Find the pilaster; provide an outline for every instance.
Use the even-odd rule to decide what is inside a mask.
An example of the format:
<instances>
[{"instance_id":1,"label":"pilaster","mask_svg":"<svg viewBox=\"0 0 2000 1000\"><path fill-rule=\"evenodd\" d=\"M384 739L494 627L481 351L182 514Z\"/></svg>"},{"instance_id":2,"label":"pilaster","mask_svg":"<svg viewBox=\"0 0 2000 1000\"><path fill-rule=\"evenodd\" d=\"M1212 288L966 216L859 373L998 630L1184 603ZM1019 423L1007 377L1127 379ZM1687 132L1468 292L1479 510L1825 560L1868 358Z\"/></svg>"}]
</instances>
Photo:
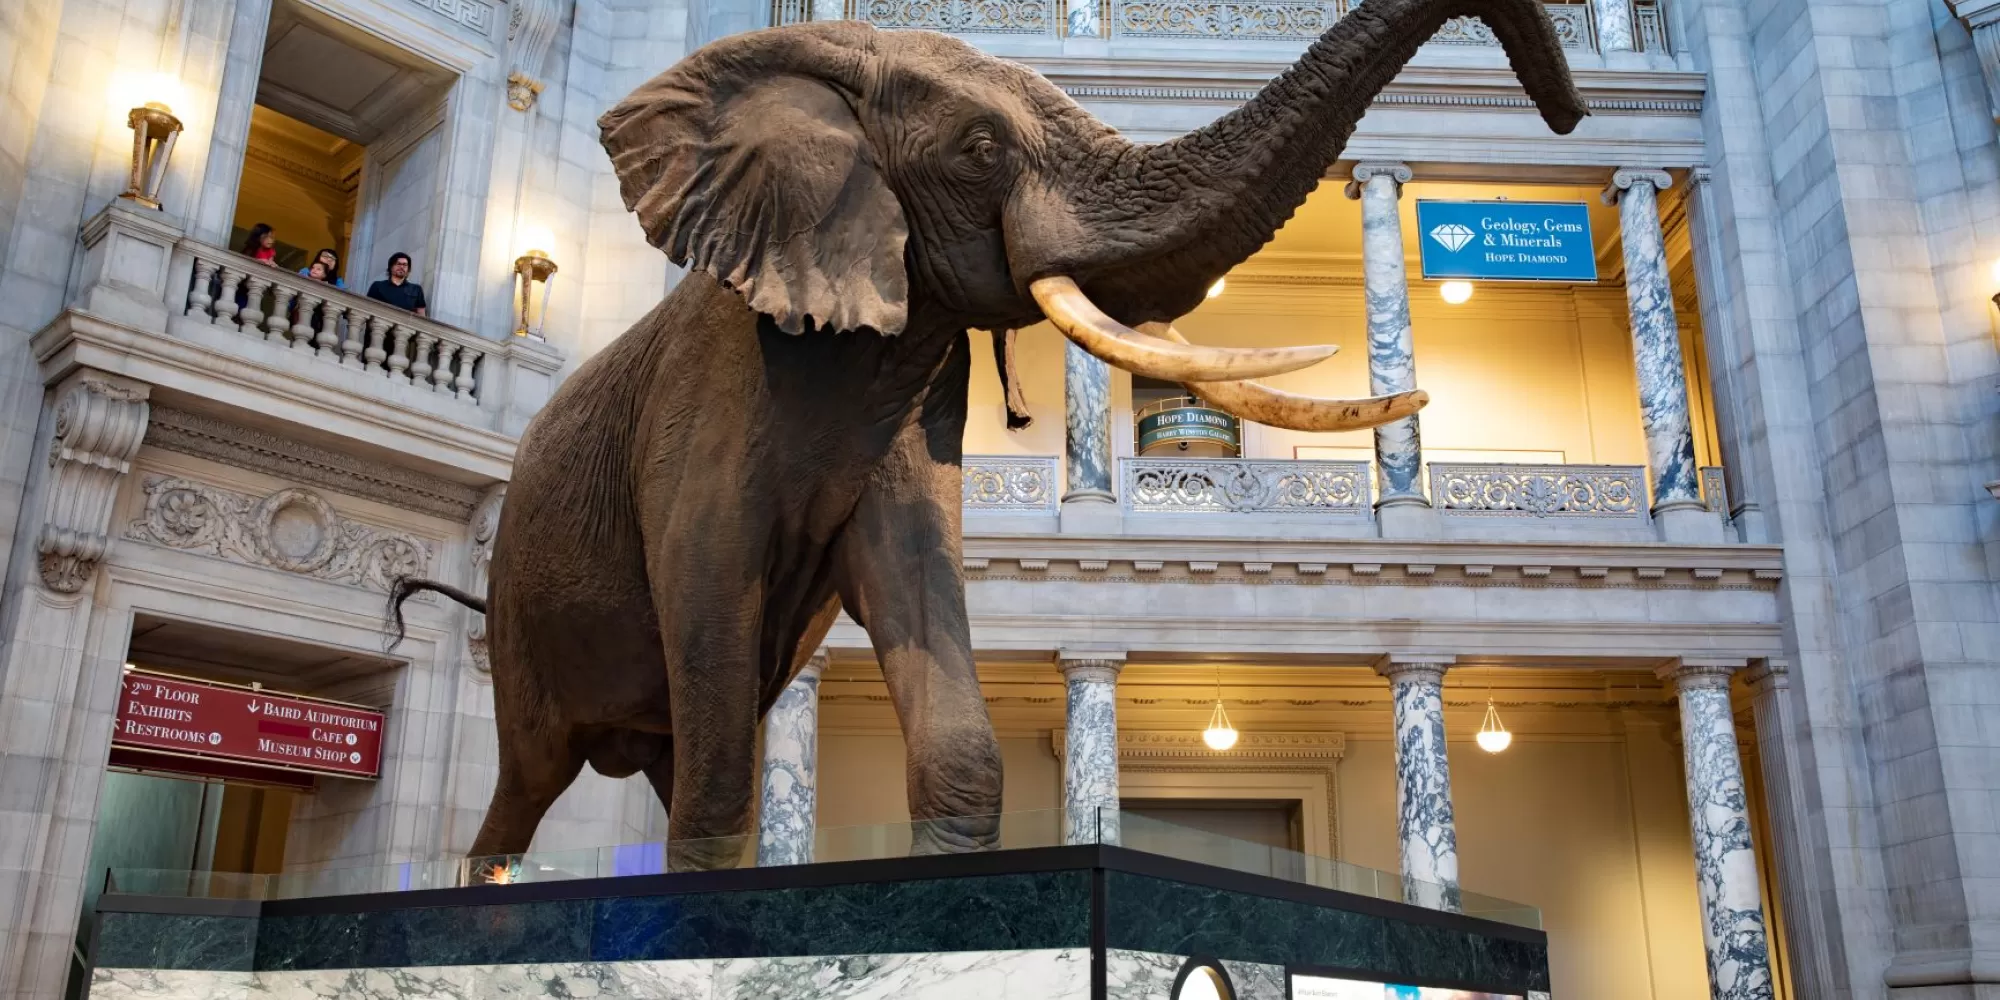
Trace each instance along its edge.
<instances>
[{"instance_id":1,"label":"pilaster","mask_svg":"<svg viewBox=\"0 0 2000 1000\"><path fill-rule=\"evenodd\" d=\"M92 369L79 369L56 387L45 421L47 437L29 486L26 510L37 514L22 521L15 551L34 548L35 560L16 559L8 569L4 614L0 616L0 765L7 793L0 801L0 895L7 899L0 920L0 996L61 996L67 976L74 928L115 708L118 669L129 633L129 615L95 607L96 572L111 543L111 519L118 493L145 436L150 387Z\"/></svg>"}]
</instances>

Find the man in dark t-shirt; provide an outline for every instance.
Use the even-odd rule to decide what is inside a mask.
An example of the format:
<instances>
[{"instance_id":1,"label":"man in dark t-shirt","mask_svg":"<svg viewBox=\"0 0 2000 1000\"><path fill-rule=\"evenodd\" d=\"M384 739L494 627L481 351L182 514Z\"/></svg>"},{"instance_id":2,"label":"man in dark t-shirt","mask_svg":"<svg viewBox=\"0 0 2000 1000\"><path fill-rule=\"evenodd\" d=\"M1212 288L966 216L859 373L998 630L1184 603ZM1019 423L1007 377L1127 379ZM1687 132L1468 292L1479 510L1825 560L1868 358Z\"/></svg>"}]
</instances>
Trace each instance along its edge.
<instances>
[{"instance_id":1,"label":"man in dark t-shirt","mask_svg":"<svg viewBox=\"0 0 2000 1000\"><path fill-rule=\"evenodd\" d=\"M396 252L389 258L387 279L374 281L366 292L368 297L414 313L420 316L427 316L427 303L422 286L407 280L411 269L411 257L405 252Z\"/></svg>"}]
</instances>

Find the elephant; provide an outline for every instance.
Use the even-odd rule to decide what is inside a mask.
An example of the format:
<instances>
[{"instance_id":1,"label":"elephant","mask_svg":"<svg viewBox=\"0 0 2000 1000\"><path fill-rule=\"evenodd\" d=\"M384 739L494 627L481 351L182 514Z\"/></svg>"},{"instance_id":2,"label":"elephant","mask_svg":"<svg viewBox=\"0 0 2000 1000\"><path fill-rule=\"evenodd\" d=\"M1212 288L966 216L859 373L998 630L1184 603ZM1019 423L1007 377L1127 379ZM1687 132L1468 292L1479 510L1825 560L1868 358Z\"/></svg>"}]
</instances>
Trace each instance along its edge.
<instances>
[{"instance_id":1,"label":"elephant","mask_svg":"<svg viewBox=\"0 0 2000 1000\"><path fill-rule=\"evenodd\" d=\"M1352 401L1285 394L1252 380L1315 364L1334 347L1222 348L1190 344L1170 324L1196 307L1214 282L1269 241L1332 167L1367 106L1446 19L1475 14L1490 26L1547 126L1566 135L1588 114L1540 0L1365 0L1248 101L1206 126L1162 144L1133 144L1035 72L938 33L882 30L858 21L813 22L742 33L702 46L600 117L601 141L647 240L687 270L662 303L568 377L523 432L482 599L429 580L398 580L391 598L399 636L401 599L431 589L485 613L499 744L498 779L472 857L525 852L544 813L587 764L608 777L643 773L669 812L669 867L696 870L736 864L750 826L759 721L845 609L871 640L907 745L905 780L917 854L986 850L998 846L1002 761L975 671L961 560L961 467L973 331L1010 332L1047 320L1082 350L1131 373L1177 382L1244 419L1306 431L1369 427L1414 413L1428 399L1421 390Z\"/></svg>"}]
</instances>

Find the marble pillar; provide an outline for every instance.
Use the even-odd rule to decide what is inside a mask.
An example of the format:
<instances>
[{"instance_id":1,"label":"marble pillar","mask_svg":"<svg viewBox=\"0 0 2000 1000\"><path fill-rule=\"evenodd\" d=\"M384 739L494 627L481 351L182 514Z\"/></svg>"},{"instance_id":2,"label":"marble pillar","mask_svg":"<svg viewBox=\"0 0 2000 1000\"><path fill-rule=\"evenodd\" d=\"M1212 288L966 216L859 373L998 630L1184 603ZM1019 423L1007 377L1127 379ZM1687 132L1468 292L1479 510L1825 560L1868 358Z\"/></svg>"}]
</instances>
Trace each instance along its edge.
<instances>
[{"instance_id":1,"label":"marble pillar","mask_svg":"<svg viewBox=\"0 0 2000 1000\"><path fill-rule=\"evenodd\" d=\"M1685 773L1712 1000L1772 1000L1774 993L1757 863L1752 844L1746 794L1731 706L1730 677L1745 661L1683 659L1659 671L1662 678L1673 680L1678 693L1685 759Z\"/></svg>"},{"instance_id":2,"label":"marble pillar","mask_svg":"<svg viewBox=\"0 0 2000 1000\"><path fill-rule=\"evenodd\" d=\"M1590 0L1600 52L1632 51L1636 49L1634 16L1632 10L1631 0Z\"/></svg>"},{"instance_id":3,"label":"marble pillar","mask_svg":"<svg viewBox=\"0 0 2000 1000\"><path fill-rule=\"evenodd\" d=\"M1346 194L1361 201L1370 393L1377 396L1416 389L1413 338L1399 209L1400 187L1413 177L1410 168L1400 163L1363 162L1356 166ZM1420 480L1421 459L1418 419L1415 415L1374 428L1376 459L1379 470L1379 506L1427 505Z\"/></svg>"},{"instance_id":4,"label":"marble pillar","mask_svg":"<svg viewBox=\"0 0 2000 1000\"><path fill-rule=\"evenodd\" d=\"M812 19L816 21L830 21L841 20L847 18L846 5L846 0L811 0L810 9Z\"/></svg>"},{"instance_id":5,"label":"marble pillar","mask_svg":"<svg viewBox=\"0 0 2000 1000\"><path fill-rule=\"evenodd\" d=\"M1066 0L1066 32L1069 37L1103 37L1098 0Z\"/></svg>"},{"instance_id":6,"label":"marble pillar","mask_svg":"<svg viewBox=\"0 0 2000 1000\"><path fill-rule=\"evenodd\" d=\"M1661 230L1657 193L1671 185L1670 175L1658 170L1620 169L1604 194L1605 202L1619 207L1625 273L1641 412L1653 485L1652 508L1655 517L1683 511L1702 512L1693 446L1686 379Z\"/></svg>"},{"instance_id":7,"label":"marble pillar","mask_svg":"<svg viewBox=\"0 0 2000 1000\"><path fill-rule=\"evenodd\" d=\"M1066 682L1066 730L1064 740L1064 789L1065 843L1119 843L1118 734L1116 715L1116 679L1124 663L1124 654L1090 653L1058 653L1057 665Z\"/></svg>"},{"instance_id":8,"label":"marble pillar","mask_svg":"<svg viewBox=\"0 0 2000 1000\"><path fill-rule=\"evenodd\" d=\"M764 721L762 777L759 807L757 863L759 867L811 863L814 857L816 799L817 699L821 678L829 660L829 652L823 647L812 656L772 706Z\"/></svg>"},{"instance_id":9,"label":"marble pillar","mask_svg":"<svg viewBox=\"0 0 2000 1000\"><path fill-rule=\"evenodd\" d=\"M1377 670L1391 681L1398 785L1398 825L1405 902L1436 909L1458 911L1461 907L1454 821L1442 703L1442 678L1455 656L1391 654L1377 664Z\"/></svg>"},{"instance_id":10,"label":"marble pillar","mask_svg":"<svg viewBox=\"0 0 2000 1000\"><path fill-rule=\"evenodd\" d=\"M1112 485L1113 456L1111 439L1110 366L1071 343L1065 345L1066 488L1061 500L1061 531L1114 531L1119 513Z\"/></svg>"}]
</instances>

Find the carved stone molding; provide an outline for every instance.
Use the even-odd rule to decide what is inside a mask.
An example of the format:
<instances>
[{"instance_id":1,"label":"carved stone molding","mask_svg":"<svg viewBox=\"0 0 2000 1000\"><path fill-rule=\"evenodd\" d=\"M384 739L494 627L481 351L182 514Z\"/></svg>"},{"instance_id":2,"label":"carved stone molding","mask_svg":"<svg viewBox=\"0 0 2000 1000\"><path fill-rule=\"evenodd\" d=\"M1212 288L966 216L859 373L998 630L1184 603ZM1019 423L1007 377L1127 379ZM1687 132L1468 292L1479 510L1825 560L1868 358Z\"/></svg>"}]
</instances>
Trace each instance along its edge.
<instances>
[{"instance_id":1,"label":"carved stone molding","mask_svg":"<svg viewBox=\"0 0 2000 1000\"><path fill-rule=\"evenodd\" d=\"M1119 769L1126 772L1169 773L1301 773L1322 776L1325 782L1327 830L1332 857L1339 857L1338 826L1338 765L1345 752L1345 735L1337 732L1243 732L1231 750L1219 752L1208 748L1197 732L1121 730L1118 734ZM1054 729L1051 734L1051 748L1060 763L1065 756L1066 729Z\"/></svg>"},{"instance_id":2,"label":"carved stone molding","mask_svg":"<svg viewBox=\"0 0 2000 1000\"><path fill-rule=\"evenodd\" d=\"M435 558L435 545L426 539L344 519L321 497L305 489L287 488L264 497L255 497L177 477L153 475L146 478L144 511L126 527L125 538L253 566L266 567L343 585L387 592L394 578L403 575L427 576Z\"/></svg>"},{"instance_id":3,"label":"carved stone molding","mask_svg":"<svg viewBox=\"0 0 2000 1000\"><path fill-rule=\"evenodd\" d=\"M82 592L109 547L111 522L119 486L145 438L149 415L149 386L90 371L73 376L58 393L53 437L49 449L50 479L45 495L37 546L41 579L50 590L66 594Z\"/></svg>"},{"instance_id":4,"label":"carved stone molding","mask_svg":"<svg viewBox=\"0 0 2000 1000\"><path fill-rule=\"evenodd\" d=\"M569 0L512 0L508 28L510 74L507 79L508 104L515 110L525 112L531 110L545 85L537 76Z\"/></svg>"},{"instance_id":5,"label":"carved stone molding","mask_svg":"<svg viewBox=\"0 0 2000 1000\"><path fill-rule=\"evenodd\" d=\"M409 470L394 468L200 414L160 407L155 409L144 442L155 447L285 479L461 522L469 520L481 498L479 489Z\"/></svg>"},{"instance_id":6,"label":"carved stone molding","mask_svg":"<svg viewBox=\"0 0 2000 1000\"><path fill-rule=\"evenodd\" d=\"M507 491L506 483L491 488L475 511L471 523L471 593L483 596L487 593L489 566ZM490 674L485 615L474 612L467 632L468 650L477 674L483 677Z\"/></svg>"}]
</instances>

